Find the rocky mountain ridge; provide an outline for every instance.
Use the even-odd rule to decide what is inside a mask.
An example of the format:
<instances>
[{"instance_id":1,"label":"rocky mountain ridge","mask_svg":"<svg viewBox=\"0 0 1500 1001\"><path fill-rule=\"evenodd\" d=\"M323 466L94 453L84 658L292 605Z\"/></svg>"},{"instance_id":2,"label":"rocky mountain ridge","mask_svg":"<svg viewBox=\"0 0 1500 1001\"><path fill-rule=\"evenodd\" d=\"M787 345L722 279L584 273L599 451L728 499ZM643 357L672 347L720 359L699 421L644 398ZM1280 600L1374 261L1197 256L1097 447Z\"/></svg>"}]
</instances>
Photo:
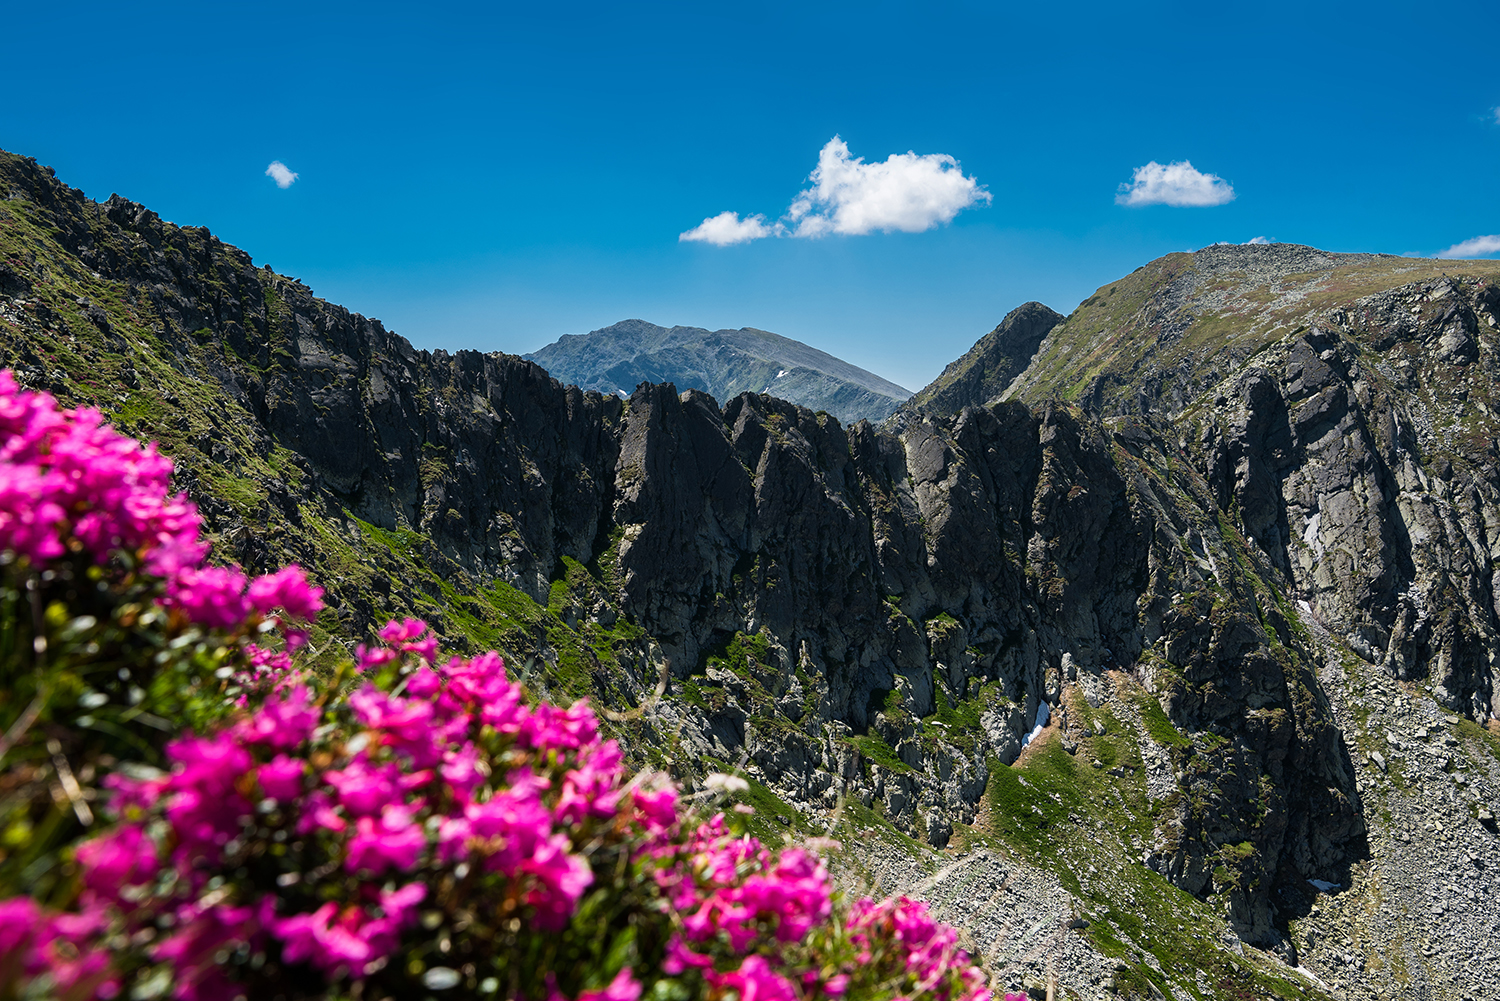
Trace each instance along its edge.
<instances>
[{"instance_id":1,"label":"rocky mountain ridge","mask_svg":"<svg viewBox=\"0 0 1500 1001\"><path fill-rule=\"evenodd\" d=\"M161 441L218 531L219 554L258 569L296 558L330 591L316 646L355 637L384 615L414 613L438 623L450 645L498 645L544 691L594 696L635 757L683 775L738 766L753 780L759 817L801 831L846 827L890 847L892 863L867 878L923 887L966 918L980 951L1020 981L1056 976L1069 996L1205 997L1482 996L1483 943L1451 943L1439 964L1410 942L1412 924L1367 922L1349 949L1330 950L1328 886L1378 907L1367 873L1416 799L1387 794L1348 687L1369 673L1401 688L1414 713L1439 701L1453 709L1451 761L1434 772L1405 761L1412 782L1463 789L1443 822L1454 828L1453 871L1487 858L1496 746L1490 739L1494 451L1488 421L1498 264L1339 257L1301 248L1221 248L1165 258L1106 288L1047 332L1004 403L926 408L883 430L748 392L727 400L648 383L624 400L559 384L535 364L508 356L418 351L377 323L327 303L200 230L173 226L123 198L94 204L25 158L0 156L0 359L29 385L105 408L120 426ZM1011 871L1037 917L1002 918L976 901L1005 899Z\"/></svg>"}]
</instances>

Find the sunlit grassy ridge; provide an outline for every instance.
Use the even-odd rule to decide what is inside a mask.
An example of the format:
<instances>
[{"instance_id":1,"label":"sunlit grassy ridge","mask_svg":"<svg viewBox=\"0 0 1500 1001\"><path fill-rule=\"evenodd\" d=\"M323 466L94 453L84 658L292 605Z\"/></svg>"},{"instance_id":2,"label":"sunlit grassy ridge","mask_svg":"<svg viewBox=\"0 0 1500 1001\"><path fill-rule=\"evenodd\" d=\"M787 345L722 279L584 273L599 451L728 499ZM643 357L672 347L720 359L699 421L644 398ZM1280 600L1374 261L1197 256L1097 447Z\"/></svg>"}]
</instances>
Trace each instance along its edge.
<instances>
[{"instance_id":1,"label":"sunlit grassy ridge","mask_svg":"<svg viewBox=\"0 0 1500 1001\"><path fill-rule=\"evenodd\" d=\"M1010 395L1025 402L1059 399L1087 402L1105 412L1163 412L1174 415L1192 396L1163 397L1163 387L1179 379L1199 388L1213 385L1263 348L1321 318L1335 307L1393 287L1448 276L1500 278L1500 263L1489 261L1445 261L1374 255L1340 255L1307 250L1306 270L1255 270L1255 255L1265 255L1268 249L1251 247L1166 255L1099 289L1047 335L1030 367L1012 388ZM1226 259L1233 250L1245 250L1245 260Z\"/></svg>"}]
</instances>

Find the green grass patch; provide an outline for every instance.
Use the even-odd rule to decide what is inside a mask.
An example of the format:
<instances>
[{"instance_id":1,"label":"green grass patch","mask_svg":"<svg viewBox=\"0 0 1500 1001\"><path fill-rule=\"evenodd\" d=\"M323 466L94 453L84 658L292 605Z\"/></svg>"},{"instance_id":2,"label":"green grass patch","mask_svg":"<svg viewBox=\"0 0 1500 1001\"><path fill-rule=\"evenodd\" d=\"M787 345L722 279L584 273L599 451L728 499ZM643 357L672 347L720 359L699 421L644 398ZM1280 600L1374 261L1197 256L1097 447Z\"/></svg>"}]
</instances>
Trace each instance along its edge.
<instances>
[{"instance_id":1,"label":"green grass patch","mask_svg":"<svg viewBox=\"0 0 1500 1001\"><path fill-rule=\"evenodd\" d=\"M215 494L229 503L241 517L249 519L259 511L266 499L266 492L256 480L223 473L204 472L204 477Z\"/></svg>"},{"instance_id":2,"label":"green grass patch","mask_svg":"<svg viewBox=\"0 0 1500 1001\"><path fill-rule=\"evenodd\" d=\"M768 669L775 669L776 665L768 638L764 633L748 634L737 631L719 647L706 653L704 657L705 666L713 666L725 669L748 679L756 677Z\"/></svg>"},{"instance_id":3,"label":"green grass patch","mask_svg":"<svg viewBox=\"0 0 1500 1001\"><path fill-rule=\"evenodd\" d=\"M1187 749L1192 748L1193 744L1191 740L1174 726L1156 699L1149 692L1141 691L1135 700L1141 714L1144 727L1153 741L1163 746Z\"/></svg>"},{"instance_id":4,"label":"green grass patch","mask_svg":"<svg viewBox=\"0 0 1500 1001\"><path fill-rule=\"evenodd\" d=\"M1453 725L1452 729L1466 747L1475 742L1487 751L1496 761L1500 763L1500 736L1487 728L1479 726L1472 720L1465 717L1460 717L1458 723Z\"/></svg>"},{"instance_id":5,"label":"green grass patch","mask_svg":"<svg viewBox=\"0 0 1500 1001\"><path fill-rule=\"evenodd\" d=\"M909 773L914 770L899 758L889 744L877 735L873 734L853 735L847 738L847 742L869 761L896 772Z\"/></svg>"}]
</instances>

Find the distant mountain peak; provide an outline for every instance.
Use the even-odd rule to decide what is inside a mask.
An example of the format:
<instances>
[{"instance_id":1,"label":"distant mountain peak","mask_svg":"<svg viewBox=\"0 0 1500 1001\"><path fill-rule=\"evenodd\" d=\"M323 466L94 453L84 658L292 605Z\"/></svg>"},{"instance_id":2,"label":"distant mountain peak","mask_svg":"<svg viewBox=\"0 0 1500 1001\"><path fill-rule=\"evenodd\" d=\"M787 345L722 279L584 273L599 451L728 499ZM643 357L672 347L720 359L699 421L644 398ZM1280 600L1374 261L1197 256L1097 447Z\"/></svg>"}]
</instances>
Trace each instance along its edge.
<instances>
[{"instance_id":1,"label":"distant mountain peak","mask_svg":"<svg viewBox=\"0 0 1500 1001\"><path fill-rule=\"evenodd\" d=\"M883 420L911 395L910 390L801 342L755 328L710 330L684 326L665 327L639 319L628 319L590 333L566 335L526 357L547 369L559 381L606 394L628 396L640 382L673 383L678 390L697 389L713 396L722 403L743 392L763 393L830 414L844 424Z\"/></svg>"},{"instance_id":2,"label":"distant mountain peak","mask_svg":"<svg viewBox=\"0 0 1500 1001\"><path fill-rule=\"evenodd\" d=\"M964 355L948 365L936 380L914 395L904 408L943 414L956 414L966 406L981 406L1003 393L1013 379L1027 367L1045 336L1066 318L1039 302L1032 301L1019 306L1006 315L999 325L983 337Z\"/></svg>"}]
</instances>

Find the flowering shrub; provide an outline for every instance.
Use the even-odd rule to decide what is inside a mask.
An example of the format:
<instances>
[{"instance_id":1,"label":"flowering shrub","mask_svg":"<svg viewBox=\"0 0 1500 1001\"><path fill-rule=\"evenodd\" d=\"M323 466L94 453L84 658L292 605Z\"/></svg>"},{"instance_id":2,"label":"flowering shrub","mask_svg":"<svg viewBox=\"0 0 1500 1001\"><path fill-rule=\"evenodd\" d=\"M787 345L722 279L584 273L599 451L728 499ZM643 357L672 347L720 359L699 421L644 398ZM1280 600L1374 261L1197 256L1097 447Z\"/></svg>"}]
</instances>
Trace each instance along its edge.
<instances>
[{"instance_id":1,"label":"flowering shrub","mask_svg":"<svg viewBox=\"0 0 1500 1001\"><path fill-rule=\"evenodd\" d=\"M31 670L30 701L2 703L16 749L34 729L55 761L45 780L58 790L67 758L58 741L95 728L113 689L76 707L52 702L63 675L104 657L98 623L79 625L71 602L91 601L112 623L106 664L134 682L174 661L173 651L203 648L171 680L193 679L199 704L171 703L178 732L161 746L160 770L117 768L108 754L89 759L100 791L92 800L74 777L84 835L61 852L50 884L14 882L0 896L0 996L235 998L501 996L546 1001L684 1001L695 996L760 1001L903 997L988 1001L983 976L922 903L905 899L838 905L820 857L796 846L773 852L716 817L695 819L666 775L628 774L619 745L602 737L589 706L533 703L496 654L442 660L424 622L390 622L338 677L324 682L296 668L297 624L318 612L319 595L295 568L250 581L236 570L207 566L192 505L167 493L168 461L112 433L91 411L64 412L0 374L1 549L14 600L4 608L3 631L43 642L7 647L7 682ZM290 618L282 651L252 642L282 625L276 607ZM32 766L6 757L1 782ZM45 596L41 621L20 614Z\"/></svg>"},{"instance_id":2,"label":"flowering shrub","mask_svg":"<svg viewBox=\"0 0 1500 1001\"><path fill-rule=\"evenodd\" d=\"M170 492L171 461L104 425L97 410L61 410L48 394L22 392L9 371L0 371L0 733L0 890L50 894L63 878L58 851L94 822L95 779L123 759L159 766L164 743L184 724L202 727L223 714L229 683L223 675L263 662L267 634L280 627L291 647L303 639L303 623L318 613L321 595L295 566L251 581L236 569L207 566L197 509L182 495Z\"/></svg>"}]
</instances>

